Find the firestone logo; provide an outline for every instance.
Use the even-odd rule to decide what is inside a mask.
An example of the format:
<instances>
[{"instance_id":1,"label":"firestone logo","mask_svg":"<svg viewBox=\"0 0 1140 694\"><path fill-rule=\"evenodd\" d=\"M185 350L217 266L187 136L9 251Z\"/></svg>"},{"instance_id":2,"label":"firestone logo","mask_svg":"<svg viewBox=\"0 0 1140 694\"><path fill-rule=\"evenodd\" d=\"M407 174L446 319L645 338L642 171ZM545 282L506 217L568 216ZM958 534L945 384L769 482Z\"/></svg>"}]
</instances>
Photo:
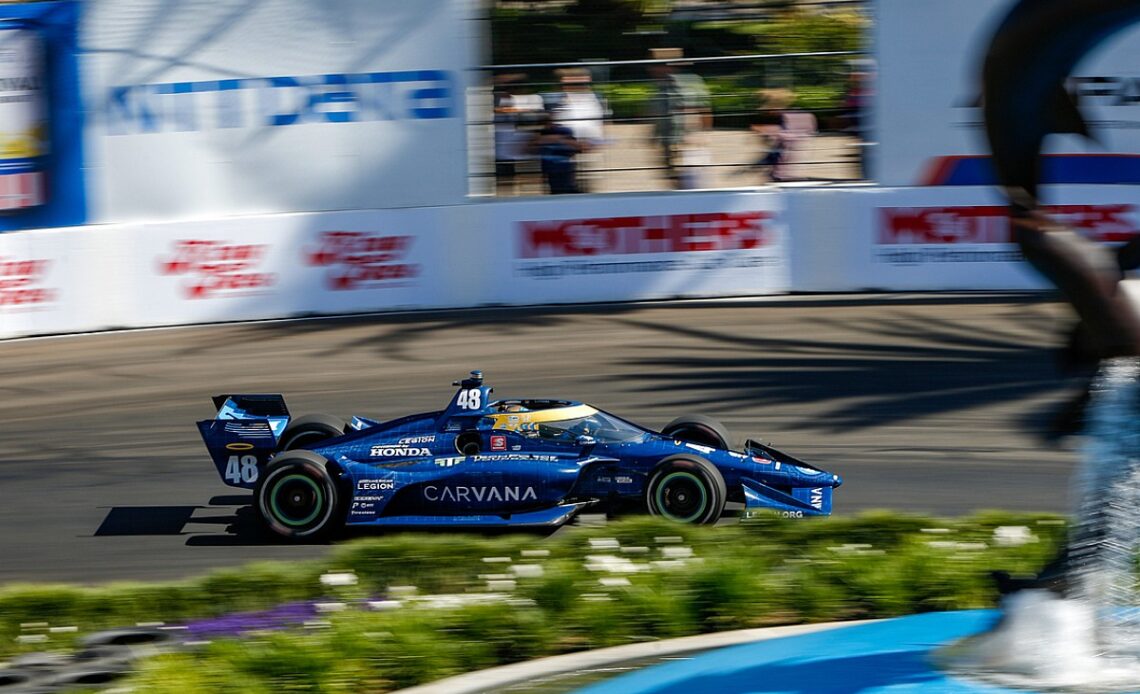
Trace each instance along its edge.
<instances>
[{"instance_id":1,"label":"firestone logo","mask_svg":"<svg viewBox=\"0 0 1140 694\"><path fill-rule=\"evenodd\" d=\"M536 258L597 256L608 255L746 250L761 248L771 244L774 239L763 223L774 215L770 212L751 211L739 213L717 213L662 216L604 218L552 221L529 221L520 223L520 245L518 257L527 259Z\"/></svg>"},{"instance_id":2,"label":"firestone logo","mask_svg":"<svg viewBox=\"0 0 1140 694\"><path fill-rule=\"evenodd\" d=\"M327 267L326 283L331 290L340 291L374 288L378 286L392 286L396 282L412 280L420 275L420 265L405 262L415 238L407 235L383 235L364 232L338 231L321 233L319 247L306 253L306 261L310 266Z\"/></svg>"},{"instance_id":3,"label":"firestone logo","mask_svg":"<svg viewBox=\"0 0 1140 694\"><path fill-rule=\"evenodd\" d=\"M925 208L880 208L881 219L877 243L882 245L1002 244L1012 243L1007 206L958 206ZM1051 218L1076 230L1090 239L1105 243L1125 243L1138 233L1130 218L1136 206L1128 204L1102 204L1098 205L1065 205L1047 206L1045 210Z\"/></svg>"},{"instance_id":4,"label":"firestone logo","mask_svg":"<svg viewBox=\"0 0 1140 694\"><path fill-rule=\"evenodd\" d=\"M274 273L256 272L257 268L264 259L268 246L261 244L231 244L214 240L181 240L176 243L173 255L159 261L159 273L166 276L185 275L189 280L184 287L187 298L203 299L246 294L273 286L277 278Z\"/></svg>"},{"instance_id":5,"label":"firestone logo","mask_svg":"<svg viewBox=\"0 0 1140 694\"><path fill-rule=\"evenodd\" d=\"M0 309L9 308L38 308L55 301L57 294L55 289L40 286L46 278L51 261L46 259L33 259L15 260L0 256Z\"/></svg>"}]
</instances>

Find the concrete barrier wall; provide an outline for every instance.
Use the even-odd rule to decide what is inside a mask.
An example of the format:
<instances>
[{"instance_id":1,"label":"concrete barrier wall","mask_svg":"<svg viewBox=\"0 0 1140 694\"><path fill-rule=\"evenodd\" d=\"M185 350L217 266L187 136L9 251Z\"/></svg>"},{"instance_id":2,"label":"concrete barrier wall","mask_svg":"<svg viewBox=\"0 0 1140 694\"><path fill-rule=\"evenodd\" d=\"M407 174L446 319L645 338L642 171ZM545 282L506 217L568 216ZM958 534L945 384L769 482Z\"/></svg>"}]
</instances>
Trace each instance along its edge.
<instances>
[{"instance_id":1,"label":"concrete barrier wall","mask_svg":"<svg viewBox=\"0 0 1140 694\"><path fill-rule=\"evenodd\" d=\"M0 337L330 314L503 305L523 305L760 295L794 292L1017 290L1045 288L1011 244L1002 201L987 188L902 188L855 187L556 197L503 201L478 201L454 206L241 217L187 222L79 227L0 234ZM1140 186L1071 186L1044 191L1054 215L1099 241L1120 244L1140 229Z\"/></svg>"},{"instance_id":2,"label":"concrete barrier wall","mask_svg":"<svg viewBox=\"0 0 1140 694\"><path fill-rule=\"evenodd\" d=\"M880 291L1007 290L1043 289L1047 285L1024 263L1011 239L1004 201L993 188L984 187L866 188L856 189L812 189L787 191L785 204L789 238L790 290L810 292ZM1140 186L1075 186L1047 186L1041 191L1052 215L1090 237L1106 243L1122 243L1140 230Z\"/></svg>"},{"instance_id":3,"label":"concrete barrier wall","mask_svg":"<svg viewBox=\"0 0 1140 694\"><path fill-rule=\"evenodd\" d=\"M92 226L0 234L0 337L327 314L499 305L517 305L766 294L788 291L787 248L781 196L774 192L729 193L714 192L680 196L660 195L571 197L402 209L258 216L174 223Z\"/></svg>"}]
</instances>

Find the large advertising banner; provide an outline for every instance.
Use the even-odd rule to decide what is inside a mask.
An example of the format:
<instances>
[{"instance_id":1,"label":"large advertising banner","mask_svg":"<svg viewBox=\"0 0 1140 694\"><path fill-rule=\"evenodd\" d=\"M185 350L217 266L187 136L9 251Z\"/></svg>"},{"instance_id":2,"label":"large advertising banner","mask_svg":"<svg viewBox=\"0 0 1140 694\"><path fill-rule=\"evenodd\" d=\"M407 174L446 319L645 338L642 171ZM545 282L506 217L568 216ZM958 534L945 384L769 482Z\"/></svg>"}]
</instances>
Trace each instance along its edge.
<instances>
[{"instance_id":1,"label":"large advertising banner","mask_svg":"<svg viewBox=\"0 0 1140 694\"><path fill-rule=\"evenodd\" d=\"M0 231L60 227L82 224L87 220L84 178L83 141L84 120L78 78L78 30L81 7L77 0L42 0L38 2L0 3L0 212Z\"/></svg>"},{"instance_id":2,"label":"large advertising banner","mask_svg":"<svg viewBox=\"0 0 1140 694\"><path fill-rule=\"evenodd\" d=\"M82 228L0 234L0 337L90 330L489 305L523 305L772 294L789 291L786 232L780 193L756 192L556 199L401 209L238 217L216 220L102 226L96 233Z\"/></svg>"},{"instance_id":3,"label":"large advertising banner","mask_svg":"<svg viewBox=\"0 0 1140 694\"><path fill-rule=\"evenodd\" d=\"M923 290L1042 289L1049 286L1022 257L1011 237L1007 206L991 188L923 188L886 190L852 198L852 202L863 208L858 215L865 219L863 251L853 257L854 290ZM1044 209L1053 218L1093 240L1112 245L1124 244L1140 230L1140 186L1049 186L1042 191L1049 204Z\"/></svg>"},{"instance_id":4,"label":"large advertising banner","mask_svg":"<svg viewBox=\"0 0 1140 694\"><path fill-rule=\"evenodd\" d=\"M238 215L459 204L467 194L465 92L478 54L469 0L261 0L217 0L207 3L172 3L165 0L95 0L84 7L83 95L87 107L88 175L92 221L111 222L214 218Z\"/></svg>"},{"instance_id":5,"label":"large advertising banner","mask_svg":"<svg viewBox=\"0 0 1140 694\"><path fill-rule=\"evenodd\" d=\"M877 147L874 172L878 183L887 186L939 185L985 185L993 183L980 109L981 67L984 54L999 22L1014 5L1014 0L957 0L950 2L903 0L876 0L875 53L878 64L876 102L872 118ZM1045 177L1048 182L1093 184L1140 180L1140 26L1112 37L1077 66L1067 86L1085 114L1096 142L1070 135L1051 137L1046 143Z\"/></svg>"},{"instance_id":6,"label":"large advertising banner","mask_svg":"<svg viewBox=\"0 0 1140 694\"><path fill-rule=\"evenodd\" d=\"M205 223L193 222L141 225L133 241L138 270L131 277L129 296L146 297L137 308L137 318L142 324L155 325L229 321L310 315L428 308L462 300L443 292L448 286L436 276L446 271L445 232L438 222L439 208L239 218Z\"/></svg>"},{"instance_id":7,"label":"large advertising banner","mask_svg":"<svg viewBox=\"0 0 1140 694\"><path fill-rule=\"evenodd\" d=\"M617 301L705 296L760 295L789 290L786 233L782 215L782 199L778 194L759 192L592 198L579 201L550 199L495 206L491 223L496 235L491 238L501 257L500 281L489 290L493 302L509 304Z\"/></svg>"},{"instance_id":8,"label":"large advertising banner","mask_svg":"<svg viewBox=\"0 0 1140 694\"><path fill-rule=\"evenodd\" d=\"M103 265L105 254L86 238L83 229L64 229L0 234L0 337L27 334L50 334L104 329L115 326L103 303L114 280Z\"/></svg>"}]
</instances>

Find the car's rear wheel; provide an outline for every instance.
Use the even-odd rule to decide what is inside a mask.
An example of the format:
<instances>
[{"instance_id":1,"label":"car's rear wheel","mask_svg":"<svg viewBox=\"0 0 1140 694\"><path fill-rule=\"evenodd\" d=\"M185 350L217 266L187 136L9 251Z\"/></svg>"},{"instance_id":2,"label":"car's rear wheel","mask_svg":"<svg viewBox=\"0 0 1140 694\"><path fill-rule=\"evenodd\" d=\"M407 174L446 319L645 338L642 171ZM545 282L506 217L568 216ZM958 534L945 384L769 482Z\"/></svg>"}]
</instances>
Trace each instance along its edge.
<instances>
[{"instance_id":1,"label":"car's rear wheel","mask_svg":"<svg viewBox=\"0 0 1140 694\"><path fill-rule=\"evenodd\" d=\"M730 448L731 437L726 427L716 419L702 415L684 415L673 420L661 432L666 436L697 444L723 449Z\"/></svg>"},{"instance_id":2,"label":"car's rear wheel","mask_svg":"<svg viewBox=\"0 0 1140 694\"><path fill-rule=\"evenodd\" d=\"M344 434L348 428L343 420L335 416L323 414L310 414L296 418L289 423L282 434L277 451L284 451L304 448L318 444L322 441Z\"/></svg>"},{"instance_id":3,"label":"car's rear wheel","mask_svg":"<svg viewBox=\"0 0 1140 694\"><path fill-rule=\"evenodd\" d=\"M703 524L715 523L721 516L724 510L727 493L723 477L717 468L709 462L700 458L687 456L674 456L661 461L652 474L646 492L646 500L649 513L682 523Z\"/></svg>"},{"instance_id":4,"label":"car's rear wheel","mask_svg":"<svg viewBox=\"0 0 1140 694\"><path fill-rule=\"evenodd\" d=\"M313 541L326 538L340 523L341 494L324 458L308 450L294 450L280 455L268 463L255 490L255 508L260 519L271 532L285 539L296 541Z\"/></svg>"}]
</instances>

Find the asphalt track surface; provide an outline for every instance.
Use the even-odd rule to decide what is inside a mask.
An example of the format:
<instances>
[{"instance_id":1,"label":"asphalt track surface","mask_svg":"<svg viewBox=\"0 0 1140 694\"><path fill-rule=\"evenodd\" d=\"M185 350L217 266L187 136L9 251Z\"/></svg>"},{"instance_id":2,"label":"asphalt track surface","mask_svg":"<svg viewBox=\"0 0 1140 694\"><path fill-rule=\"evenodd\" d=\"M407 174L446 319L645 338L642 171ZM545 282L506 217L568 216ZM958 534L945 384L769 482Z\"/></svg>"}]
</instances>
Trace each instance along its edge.
<instances>
[{"instance_id":1,"label":"asphalt track surface","mask_svg":"<svg viewBox=\"0 0 1140 694\"><path fill-rule=\"evenodd\" d=\"M1052 355L1070 321L1067 308L1041 295L977 294L782 298L769 300L490 310L198 327L2 342L0 350L0 581L62 581L92 583L118 579L175 579L253 560L316 557L328 551L326 546L290 546L266 542L253 525L246 495L222 485L200 442L193 422L213 416L210 396L224 392L283 392L293 414L317 412L385 418L441 408L452 393L451 380L481 367L499 397L546 396L585 400L649 426L662 426L678 414L700 412L720 417L738 439L757 435L846 478L836 495L836 514L886 508L953 516L990 508L1064 512L1076 449L1043 438L1048 418L1075 386L1056 375Z\"/></svg>"}]
</instances>

